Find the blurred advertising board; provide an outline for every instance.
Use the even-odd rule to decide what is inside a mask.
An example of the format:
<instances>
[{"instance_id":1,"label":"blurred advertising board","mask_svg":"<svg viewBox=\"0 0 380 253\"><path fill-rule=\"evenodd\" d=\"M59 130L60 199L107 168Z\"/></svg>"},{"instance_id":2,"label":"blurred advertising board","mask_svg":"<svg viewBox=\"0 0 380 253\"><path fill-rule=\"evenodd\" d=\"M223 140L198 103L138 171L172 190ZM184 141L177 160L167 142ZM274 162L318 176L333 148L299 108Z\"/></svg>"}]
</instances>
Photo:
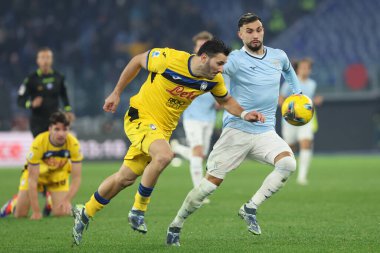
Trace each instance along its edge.
<instances>
[{"instance_id":1,"label":"blurred advertising board","mask_svg":"<svg viewBox=\"0 0 380 253\"><path fill-rule=\"evenodd\" d=\"M0 132L0 168L20 167L24 165L26 157L33 139L33 138L30 132L15 132ZM119 138L106 138L103 136L86 136L86 138L79 138L83 154L86 160L122 160L127 152L128 145L125 139Z\"/></svg>"}]
</instances>

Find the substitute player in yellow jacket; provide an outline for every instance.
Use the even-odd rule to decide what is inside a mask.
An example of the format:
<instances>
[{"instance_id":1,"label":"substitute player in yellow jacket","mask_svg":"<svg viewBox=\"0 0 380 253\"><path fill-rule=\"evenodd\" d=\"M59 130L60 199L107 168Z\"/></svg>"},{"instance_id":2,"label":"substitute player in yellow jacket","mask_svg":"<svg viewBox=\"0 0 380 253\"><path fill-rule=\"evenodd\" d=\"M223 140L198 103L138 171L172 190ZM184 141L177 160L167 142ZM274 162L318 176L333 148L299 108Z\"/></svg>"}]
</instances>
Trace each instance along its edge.
<instances>
[{"instance_id":1,"label":"substitute player in yellow jacket","mask_svg":"<svg viewBox=\"0 0 380 253\"><path fill-rule=\"evenodd\" d=\"M25 217L28 215L30 207L32 211L31 219L41 219L42 215L38 201L38 192L43 192L45 187L51 193L52 201L52 212L54 216L70 215L71 211L71 201L77 192L79 188L81 180L81 162L83 158L78 140L73 135L69 133L69 125L70 123L63 112L56 112L51 115L50 120L49 130L40 134L34 139L27 157L27 162L21 176L18 195L17 193L17 202L13 213L16 218ZM71 183L68 182L71 173Z\"/></svg>"},{"instance_id":2,"label":"substitute player in yellow jacket","mask_svg":"<svg viewBox=\"0 0 380 253\"><path fill-rule=\"evenodd\" d=\"M142 68L147 69L149 73L148 77L142 86L138 94L132 97L130 101L130 107L125 116L124 121L125 132L132 143L118 172L105 179L84 207L77 206L72 209L75 221L73 229L74 243L79 244L82 238L82 234L91 217L109 203L112 198L125 188L133 184L137 177L142 176L141 182L138 188L133 206L128 215L129 223L133 229L143 233L147 232L144 217L151 194L161 173L173 158L173 153L168 142L171 135L177 124L181 114L196 97L209 91L222 106L232 114L243 118L248 121L264 121L263 115L255 111L247 112L228 94L221 73L230 51L220 40L210 40L201 47L196 55L190 55L189 53L168 48L156 48L134 57L128 64L122 73L114 90L105 101L103 109L107 112L115 112L120 100L120 96L125 87L130 83Z\"/></svg>"}]
</instances>

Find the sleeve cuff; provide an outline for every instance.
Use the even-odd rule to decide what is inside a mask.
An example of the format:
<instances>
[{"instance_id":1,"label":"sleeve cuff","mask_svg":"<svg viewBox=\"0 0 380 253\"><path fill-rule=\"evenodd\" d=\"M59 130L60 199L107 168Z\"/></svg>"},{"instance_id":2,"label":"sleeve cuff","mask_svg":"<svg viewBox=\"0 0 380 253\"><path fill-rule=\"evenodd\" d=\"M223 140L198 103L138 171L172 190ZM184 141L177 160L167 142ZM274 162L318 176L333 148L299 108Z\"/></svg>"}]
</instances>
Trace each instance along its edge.
<instances>
[{"instance_id":1,"label":"sleeve cuff","mask_svg":"<svg viewBox=\"0 0 380 253\"><path fill-rule=\"evenodd\" d=\"M64 107L64 111L69 112L73 111L72 110L72 107L68 105L69 106L66 106Z\"/></svg>"}]
</instances>

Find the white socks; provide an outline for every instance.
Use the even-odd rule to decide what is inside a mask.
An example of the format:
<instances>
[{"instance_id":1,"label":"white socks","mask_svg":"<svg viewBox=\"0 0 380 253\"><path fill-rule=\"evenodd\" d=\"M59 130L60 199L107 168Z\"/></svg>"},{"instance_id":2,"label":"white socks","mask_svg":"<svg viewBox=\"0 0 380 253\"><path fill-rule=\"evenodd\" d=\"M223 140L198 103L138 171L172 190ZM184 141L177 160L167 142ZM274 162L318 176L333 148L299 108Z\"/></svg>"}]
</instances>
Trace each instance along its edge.
<instances>
[{"instance_id":1,"label":"white socks","mask_svg":"<svg viewBox=\"0 0 380 253\"><path fill-rule=\"evenodd\" d=\"M301 183L306 183L307 181L307 176L311 160L312 156L312 150L310 149L301 149L299 155L299 168L298 172L297 181Z\"/></svg>"},{"instance_id":2,"label":"white socks","mask_svg":"<svg viewBox=\"0 0 380 253\"><path fill-rule=\"evenodd\" d=\"M196 187L200 184L203 177L203 160L201 157L195 156L191 156L190 159L190 172L192 180L194 187Z\"/></svg>"},{"instance_id":3,"label":"white socks","mask_svg":"<svg viewBox=\"0 0 380 253\"><path fill-rule=\"evenodd\" d=\"M170 227L182 227L184 222L187 217L201 207L202 204L204 199L213 193L217 188L217 186L212 183L205 178L204 177L198 187L193 188L188 194L177 214L177 215L170 225Z\"/></svg>"},{"instance_id":4,"label":"white socks","mask_svg":"<svg viewBox=\"0 0 380 253\"><path fill-rule=\"evenodd\" d=\"M275 165L275 169L266 177L262 185L246 205L248 208L252 208L257 209L265 200L269 198L275 193L283 186L290 175L295 171L296 167L296 162L293 157L287 156L278 161Z\"/></svg>"}]
</instances>

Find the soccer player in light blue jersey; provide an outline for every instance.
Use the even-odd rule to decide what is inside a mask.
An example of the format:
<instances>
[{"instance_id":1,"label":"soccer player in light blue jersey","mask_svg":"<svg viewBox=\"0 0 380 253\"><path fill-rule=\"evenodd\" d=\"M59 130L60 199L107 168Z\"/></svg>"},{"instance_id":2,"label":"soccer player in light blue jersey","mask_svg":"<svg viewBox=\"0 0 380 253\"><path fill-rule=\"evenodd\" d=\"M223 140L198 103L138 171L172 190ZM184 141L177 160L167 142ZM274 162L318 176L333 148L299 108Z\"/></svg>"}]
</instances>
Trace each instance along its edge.
<instances>
[{"instance_id":1,"label":"soccer player in light blue jersey","mask_svg":"<svg viewBox=\"0 0 380 253\"><path fill-rule=\"evenodd\" d=\"M284 120L282 120L282 136L292 149L294 152L296 149L297 143L299 143L299 153L298 166L297 183L301 185L307 185L308 183L307 176L313 154L313 145L314 133L316 130L316 125L317 123L315 115L314 117L308 124L301 126L295 126L291 125ZM310 97L313 101L314 105L318 106L322 104L323 100L323 97L315 94L317 84L313 79L309 78L312 68L312 60L309 58L305 58L295 63L296 72L304 95ZM279 104L281 106L286 97L292 94L291 88L289 84L285 82L282 86L280 91Z\"/></svg>"},{"instance_id":2,"label":"soccer player in light blue jersey","mask_svg":"<svg viewBox=\"0 0 380 253\"><path fill-rule=\"evenodd\" d=\"M183 125L187 142L189 146L182 145L176 140L172 140L171 144L173 152L180 155L190 161L190 173L194 187L199 185L203 177L203 161L208 153L211 139L215 123L216 115L216 103L214 98L211 94L207 93L196 98L184 112L183 115ZM193 37L194 47L194 53L197 53L200 47L207 41L213 38L212 34L206 31L202 31ZM208 203L209 199L205 199L204 202Z\"/></svg>"},{"instance_id":3,"label":"soccer player in light blue jersey","mask_svg":"<svg viewBox=\"0 0 380 253\"><path fill-rule=\"evenodd\" d=\"M290 147L275 131L275 115L278 103L281 73L292 87L295 94L301 93L297 77L285 52L279 49L274 49L263 45L264 29L261 20L256 14L248 13L240 17L238 24L238 35L244 45L241 49L231 53L223 71L226 83L230 85L230 94L247 110L256 110L261 112L266 118L265 122L257 123L248 123L226 112L224 116L223 131L220 138L215 145L208 159L206 176L201 182L199 186L190 191L173 221L170 225L167 232L167 244L180 246L179 238L185 219L202 205L202 200L212 194L223 181L226 174L238 167L248 155L259 161L273 165L274 169L266 178L259 189L248 202L242 205L238 213L241 218L245 220L248 227L248 231L256 235L261 234L261 230L256 218L256 213L259 206L282 187L296 168L296 161Z\"/></svg>"}]
</instances>

